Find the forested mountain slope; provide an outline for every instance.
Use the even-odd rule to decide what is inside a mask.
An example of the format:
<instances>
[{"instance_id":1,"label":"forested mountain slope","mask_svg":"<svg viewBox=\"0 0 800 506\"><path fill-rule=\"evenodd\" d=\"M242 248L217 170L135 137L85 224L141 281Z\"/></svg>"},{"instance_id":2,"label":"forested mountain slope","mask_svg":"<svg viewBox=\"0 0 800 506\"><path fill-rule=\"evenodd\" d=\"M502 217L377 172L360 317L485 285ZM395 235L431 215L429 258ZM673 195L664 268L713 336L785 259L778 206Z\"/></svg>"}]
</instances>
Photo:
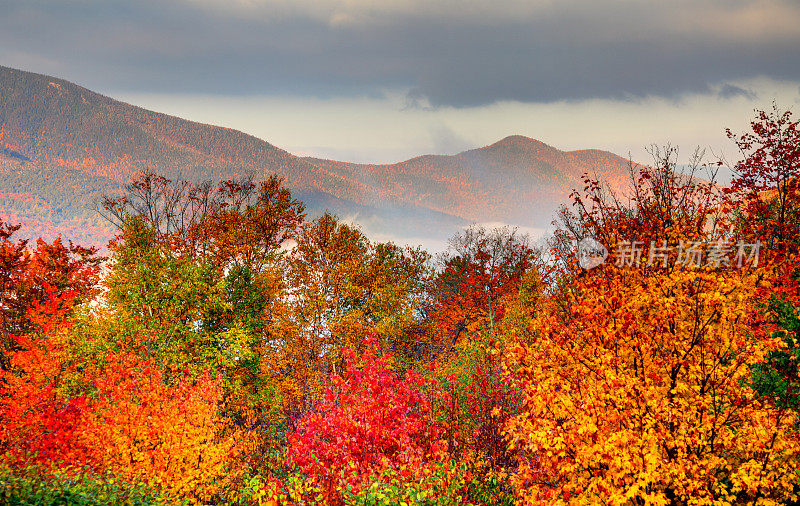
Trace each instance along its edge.
<instances>
[{"instance_id":1,"label":"forested mountain slope","mask_svg":"<svg viewBox=\"0 0 800 506\"><path fill-rule=\"evenodd\" d=\"M451 156L427 155L390 165L368 165L297 157L265 141L236 130L193 122L120 102L60 79L0 66L0 213L6 220L23 223L22 235L51 237L61 232L68 239L101 244L110 237L111 230L89 207L100 195L116 192L140 170L153 170L173 178L222 180L250 173L258 177L277 173L289 188L306 203L312 215L328 209L361 222L367 231L399 237L447 237L455 227L474 221L499 221L526 226L546 226L571 189L582 186L581 176L585 171L621 184L627 172L628 161L610 153L594 150L564 152L533 139L514 135L492 145Z\"/></svg>"}]
</instances>

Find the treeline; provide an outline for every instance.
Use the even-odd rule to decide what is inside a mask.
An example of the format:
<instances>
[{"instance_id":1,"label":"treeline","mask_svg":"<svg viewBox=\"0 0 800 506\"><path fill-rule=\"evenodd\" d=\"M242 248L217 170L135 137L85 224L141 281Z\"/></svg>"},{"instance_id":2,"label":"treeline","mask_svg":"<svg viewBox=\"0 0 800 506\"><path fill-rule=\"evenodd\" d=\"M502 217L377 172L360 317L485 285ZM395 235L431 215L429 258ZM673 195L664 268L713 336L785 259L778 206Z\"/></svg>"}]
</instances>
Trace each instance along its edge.
<instances>
[{"instance_id":1,"label":"treeline","mask_svg":"<svg viewBox=\"0 0 800 506\"><path fill-rule=\"evenodd\" d=\"M196 184L146 172L129 184L123 197L106 197L96 209L119 230L105 260L94 249L56 242L32 245L14 239L15 226L0 226L2 354L0 358L0 500L16 504L95 503L162 504L770 504L797 501L800 439L798 432L798 246L800 242L800 133L789 112L759 113L749 134L731 135L744 155L729 189L675 170L675 151L654 151L654 165L633 167L633 192L626 201L589 177L544 249L512 230L471 227L452 238L448 250L434 258L422 249L371 241L357 228L326 214L313 220L277 177Z\"/></svg>"}]
</instances>

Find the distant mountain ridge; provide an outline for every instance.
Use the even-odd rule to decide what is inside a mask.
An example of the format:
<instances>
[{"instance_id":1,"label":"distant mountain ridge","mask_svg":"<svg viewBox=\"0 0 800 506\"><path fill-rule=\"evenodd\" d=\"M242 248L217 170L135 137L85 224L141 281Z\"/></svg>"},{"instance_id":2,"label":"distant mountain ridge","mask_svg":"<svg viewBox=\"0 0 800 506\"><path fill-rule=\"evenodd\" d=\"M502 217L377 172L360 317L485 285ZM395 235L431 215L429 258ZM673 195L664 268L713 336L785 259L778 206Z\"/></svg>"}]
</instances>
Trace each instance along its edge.
<instances>
[{"instance_id":1,"label":"distant mountain ridge","mask_svg":"<svg viewBox=\"0 0 800 506\"><path fill-rule=\"evenodd\" d=\"M450 234L454 228L475 221L499 221L526 226L545 226L572 188L582 186L581 175L587 171L620 185L626 176L629 162L609 152L594 150L564 152L528 137L511 136L491 145L454 155L425 155L392 165L358 164L295 156L265 141L236 130L193 122L120 102L64 80L0 66L0 217L23 223L27 236L51 236L59 232L71 239L100 244L109 238L111 230L87 207L103 194L114 193L139 170L152 169L174 178L222 180L252 172L258 177L277 173L294 193L304 201L313 215L328 209L361 222L368 232L401 237L430 237Z\"/></svg>"},{"instance_id":2,"label":"distant mountain ridge","mask_svg":"<svg viewBox=\"0 0 800 506\"><path fill-rule=\"evenodd\" d=\"M629 162L611 153L598 150L562 151L539 141L515 134L491 145L453 155L427 155L390 165L353 164L310 158L313 163L348 178L363 181L371 181L405 201L431 209L454 214L472 221L499 221L536 226L547 225L558 205L566 202L566 197L573 188L582 187L582 177L585 172L608 181L615 189L622 189L627 183ZM550 211L544 223L540 213L530 213L533 209Z\"/></svg>"}]
</instances>

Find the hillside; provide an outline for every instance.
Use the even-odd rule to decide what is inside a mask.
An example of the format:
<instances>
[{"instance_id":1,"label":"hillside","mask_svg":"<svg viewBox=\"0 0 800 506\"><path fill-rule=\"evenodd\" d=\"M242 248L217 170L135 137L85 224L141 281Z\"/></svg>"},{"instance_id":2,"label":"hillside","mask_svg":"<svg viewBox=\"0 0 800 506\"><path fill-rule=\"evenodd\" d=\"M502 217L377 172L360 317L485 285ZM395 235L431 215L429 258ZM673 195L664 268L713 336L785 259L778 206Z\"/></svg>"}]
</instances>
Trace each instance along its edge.
<instances>
[{"instance_id":1,"label":"hillside","mask_svg":"<svg viewBox=\"0 0 800 506\"><path fill-rule=\"evenodd\" d=\"M232 129L197 123L119 102L64 80L0 66L0 216L24 223L24 236L51 236L60 231L69 239L103 244L111 230L88 208L101 194L114 193L140 169L154 169L171 177L220 180L251 172L257 176L278 173L295 194L305 201L312 215L328 209L361 222L367 231L399 237L444 237L455 228L472 221L500 221L527 226L546 226L571 189L580 186L583 172L597 173L621 184L627 171L628 162L612 153L592 150L565 152L524 136L509 137L489 146L450 156L428 155L389 165L368 165L298 157L255 137Z\"/></svg>"},{"instance_id":2,"label":"hillside","mask_svg":"<svg viewBox=\"0 0 800 506\"><path fill-rule=\"evenodd\" d=\"M559 206L566 201L571 189L582 187L582 177L584 173L595 175L611 183L615 189L622 189L627 183L629 162L611 153L598 150L586 150L565 152L536 140L521 136L510 136L489 146L450 156L428 155L391 165L374 165L352 164L310 158L311 162L343 177L384 189L403 201L434 210L457 215L471 221L494 221L509 222L525 226L547 226Z\"/></svg>"}]
</instances>

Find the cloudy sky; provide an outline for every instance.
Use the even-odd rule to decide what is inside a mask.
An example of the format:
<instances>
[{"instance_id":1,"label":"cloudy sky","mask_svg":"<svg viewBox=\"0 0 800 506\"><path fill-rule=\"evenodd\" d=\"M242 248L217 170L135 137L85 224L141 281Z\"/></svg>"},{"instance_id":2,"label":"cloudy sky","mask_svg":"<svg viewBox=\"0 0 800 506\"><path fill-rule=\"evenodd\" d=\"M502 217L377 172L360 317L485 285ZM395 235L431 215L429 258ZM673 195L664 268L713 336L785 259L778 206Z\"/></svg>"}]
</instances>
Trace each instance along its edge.
<instances>
[{"instance_id":1,"label":"cloudy sky","mask_svg":"<svg viewBox=\"0 0 800 506\"><path fill-rule=\"evenodd\" d=\"M697 145L733 156L723 128L745 129L754 108L768 108L774 99L780 107L800 110L800 3L796 0L679 0L658 2L639 0L259 0L0 0L0 64L61 77L108 95L163 112L246 131L293 152L356 161L392 162L422 153L450 153L491 143L509 134L525 134L563 149L600 148L643 159L646 144L672 142L687 152Z\"/></svg>"}]
</instances>

